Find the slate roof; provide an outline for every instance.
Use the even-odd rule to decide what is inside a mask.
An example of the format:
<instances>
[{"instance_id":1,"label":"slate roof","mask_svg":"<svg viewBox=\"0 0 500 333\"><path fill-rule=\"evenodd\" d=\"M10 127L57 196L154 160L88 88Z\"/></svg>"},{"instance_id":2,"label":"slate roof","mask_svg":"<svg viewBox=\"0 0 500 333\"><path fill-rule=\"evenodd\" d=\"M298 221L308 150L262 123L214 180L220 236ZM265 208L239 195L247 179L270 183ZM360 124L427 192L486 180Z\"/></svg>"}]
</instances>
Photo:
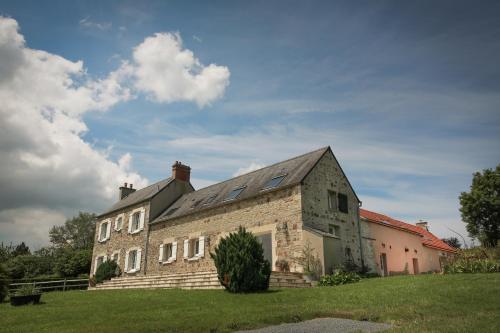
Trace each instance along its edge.
<instances>
[{"instance_id":1,"label":"slate roof","mask_svg":"<svg viewBox=\"0 0 500 333\"><path fill-rule=\"evenodd\" d=\"M363 209L360 209L360 216L366 219L371 222L386 226L391 227L419 235L423 238L421 240L423 245L432 248L438 249L443 251L452 252L456 252L457 250L447 244L427 230L418 226L410 224L397 220L385 215Z\"/></svg>"},{"instance_id":2,"label":"slate roof","mask_svg":"<svg viewBox=\"0 0 500 333\"><path fill-rule=\"evenodd\" d=\"M169 178L162 180L132 193L123 199L117 202L110 208L105 212L97 217L101 217L121 209L130 206L150 199L153 197L165 187L172 182L173 179L169 177Z\"/></svg>"},{"instance_id":3,"label":"slate roof","mask_svg":"<svg viewBox=\"0 0 500 333\"><path fill-rule=\"evenodd\" d=\"M278 186L268 190L268 191L285 188L300 183L307 175L325 153L330 150L330 147L325 147L320 149L280 162L246 174L185 194L169 207L157 218L151 223L154 223L179 217L203 210L208 209L246 199L256 196L262 193L266 192L263 188L268 181L275 177L286 174L284 178ZM224 201L228 194L232 191L245 185L244 189L235 200L228 201Z\"/></svg>"}]
</instances>

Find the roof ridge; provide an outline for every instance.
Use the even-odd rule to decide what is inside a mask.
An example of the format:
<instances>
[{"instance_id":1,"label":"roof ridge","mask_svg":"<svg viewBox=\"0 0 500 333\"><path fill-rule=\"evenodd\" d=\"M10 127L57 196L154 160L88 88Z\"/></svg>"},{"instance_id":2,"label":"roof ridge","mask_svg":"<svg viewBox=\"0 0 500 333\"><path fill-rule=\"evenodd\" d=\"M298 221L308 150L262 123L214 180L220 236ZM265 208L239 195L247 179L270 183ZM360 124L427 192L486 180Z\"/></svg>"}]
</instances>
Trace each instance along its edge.
<instances>
[{"instance_id":1,"label":"roof ridge","mask_svg":"<svg viewBox=\"0 0 500 333\"><path fill-rule=\"evenodd\" d=\"M195 190L195 192L198 191L205 189L234 180L241 177L250 175L250 174L258 172L265 169L270 168L276 165L287 162L295 160L311 154L316 153L323 150L325 151L329 149L330 147L331 146L326 146L319 149L314 150L291 158L277 162L249 172L230 178L199 189Z\"/></svg>"}]
</instances>

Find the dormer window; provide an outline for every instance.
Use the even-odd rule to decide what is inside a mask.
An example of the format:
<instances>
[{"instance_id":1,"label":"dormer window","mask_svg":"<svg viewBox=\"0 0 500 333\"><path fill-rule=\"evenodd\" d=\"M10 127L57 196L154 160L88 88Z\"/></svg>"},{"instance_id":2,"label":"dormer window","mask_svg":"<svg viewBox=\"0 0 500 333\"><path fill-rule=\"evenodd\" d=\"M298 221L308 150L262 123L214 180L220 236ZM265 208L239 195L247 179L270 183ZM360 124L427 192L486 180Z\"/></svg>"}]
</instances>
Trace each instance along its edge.
<instances>
[{"instance_id":1,"label":"dormer window","mask_svg":"<svg viewBox=\"0 0 500 333\"><path fill-rule=\"evenodd\" d=\"M228 201L236 199L243 191L245 188L245 186L241 187L240 187L233 190L228 194L224 200L224 201Z\"/></svg>"},{"instance_id":2,"label":"dormer window","mask_svg":"<svg viewBox=\"0 0 500 333\"><path fill-rule=\"evenodd\" d=\"M263 190L271 189L276 187L280 185L283 180L286 176L287 175L279 175L281 176L277 176L271 179L266 183L262 189Z\"/></svg>"}]
</instances>

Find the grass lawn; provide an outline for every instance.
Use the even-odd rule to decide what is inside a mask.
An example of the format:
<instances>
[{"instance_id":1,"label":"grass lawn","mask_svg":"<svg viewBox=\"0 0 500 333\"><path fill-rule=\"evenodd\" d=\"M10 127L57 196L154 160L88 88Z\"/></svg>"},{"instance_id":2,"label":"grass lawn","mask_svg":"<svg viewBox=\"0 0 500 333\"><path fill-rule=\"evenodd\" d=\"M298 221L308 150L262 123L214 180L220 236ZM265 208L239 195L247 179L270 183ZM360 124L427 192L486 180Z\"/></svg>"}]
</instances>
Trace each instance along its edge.
<instances>
[{"instance_id":1,"label":"grass lawn","mask_svg":"<svg viewBox=\"0 0 500 333\"><path fill-rule=\"evenodd\" d=\"M500 273L486 274L428 275L368 279L356 284L334 287L322 287L307 289L281 289L258 294L236 295L220 290L123 290L55 292L45 294L41 297L44 304L13 307L6 303L0 305L0 332L167 332L229 332L234 330L260 327L278 323L304 320L319 317L338 317L394 323L393 332L500 332Z\"/></svg>"}]
</instances>

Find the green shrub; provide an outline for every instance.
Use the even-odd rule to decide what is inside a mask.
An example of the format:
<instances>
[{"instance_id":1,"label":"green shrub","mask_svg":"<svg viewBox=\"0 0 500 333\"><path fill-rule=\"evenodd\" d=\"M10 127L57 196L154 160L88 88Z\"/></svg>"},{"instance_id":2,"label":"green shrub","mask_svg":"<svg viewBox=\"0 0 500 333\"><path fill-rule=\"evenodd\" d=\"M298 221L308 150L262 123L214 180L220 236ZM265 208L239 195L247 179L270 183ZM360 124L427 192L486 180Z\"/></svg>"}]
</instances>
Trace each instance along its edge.
<instances>
[{"instance_id":1,"label":"green shrub","mask_svg":"<svg viewBox=\"0 0 500 333\"><path fill-rule=\"evenodd\" d=\"M320 286L331 286L340 285L359 282L361 278L357 273L353 272L347 272L340 270L339 270L334 273L330 275L325 275L320 278L319 283Z\"/></svg>"},{"instance_id":2,"label":"green shrub","mask_svg":"<svg viewBox=\"0 0 500 333\"><path fill-rule=\"evenodd\" d=\"M444 272L449 274L460 273L491 273L500 272L500 261L489 259L468 259L460 258L449 263L444 266Z\"/></svg>"},{"instance_id":3,"label":"green shrub","mask_svg":"<svg viewBox=\"0 0 500 333\"><path fill-rule=\"evenodd\" d=\"M30 285L25 285L16 290L14 294L16 296L23 296L36 295L41 293L40 289L36 288L34 285L28 284Z\"/></svg>"},{"instance_id":4,"label":"green shrub","mask_svg":"<svg viewBox=\"0 0 500 333\"><path fill-rule=\"evenodd\" d=\"M106 280L110 280L112 278L120 275L120 269L116 262L111 260L109 260L104 262L98 266L95 275L95 279L96 283L101 283Z\"/></svg>"},{"instance_id":5,"label":"green shrub","mask_svg":"<svg viewBox=\"0 0 500 333\"><path fill-rule=\"evenodd\" d=\"M8 293L9 278L8 275L7 271L4 265L0 263L0 304L4 300Z\"/></svg>"},{"instance_id":6,"label":"green shrub","mask_svg":"<svg viewBox=\"0 0 500 333\"><path fill-rule=\"evenodd\" d=\"M216 266L219 280L226 289L231 292L247 292L267 290L269 285L269 279L271 271L270 263L264 257L263 249L261 244L253 234L240 227L237 233L232 233L227 237L222 239L215 249L215 253L210 254Z\"/></svg>"},{"instance_id":7,"label":"green shrub","mask_svg":"<svg viewBox=\"0 0 500 333\"><path fill-rule=\"evenodd\" d=\"M487 273L500 272L500 247L493 248L475 247L475 248L460 250L444 267L444 273L452 274L457 273Z\"/></svg>"}]
</instances>

